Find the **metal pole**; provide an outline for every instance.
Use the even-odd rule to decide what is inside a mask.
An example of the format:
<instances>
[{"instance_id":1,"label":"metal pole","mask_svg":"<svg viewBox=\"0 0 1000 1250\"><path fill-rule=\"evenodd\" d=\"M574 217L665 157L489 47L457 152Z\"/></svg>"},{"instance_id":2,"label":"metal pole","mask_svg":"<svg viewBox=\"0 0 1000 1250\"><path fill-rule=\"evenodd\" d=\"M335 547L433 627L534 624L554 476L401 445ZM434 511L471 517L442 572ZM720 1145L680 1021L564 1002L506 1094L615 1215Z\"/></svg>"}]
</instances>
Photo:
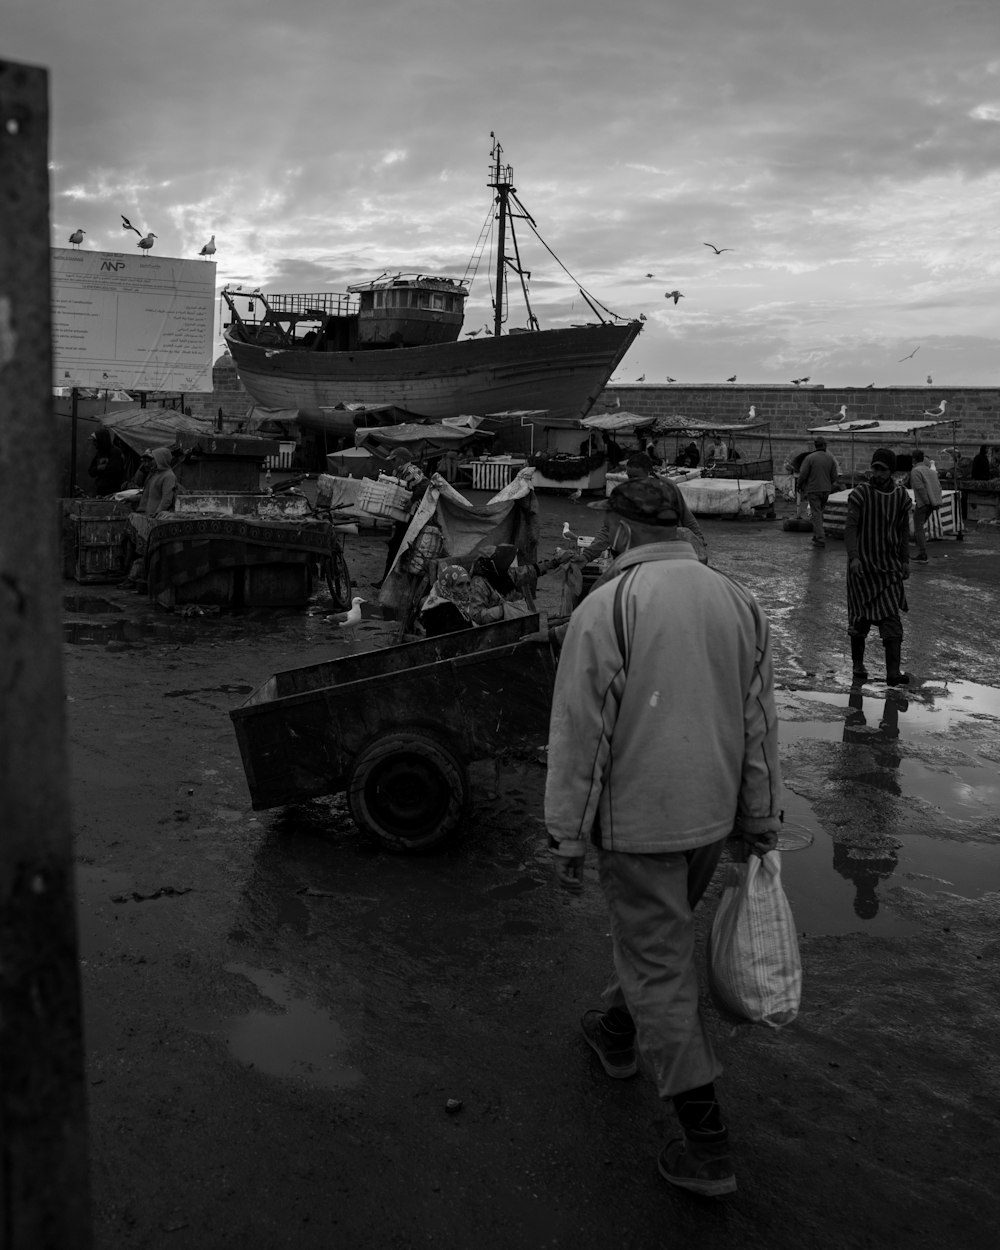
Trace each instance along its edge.
<instances>
[{"instance_id":1,"label":"metal pole","mask_svg":"<svg viewBox=\"0 0 1000 1250\"><path fill-rule=\"evenodd\" d=\"M71 452L68 495L71 499L76 493L77 450L78 446L78 389L75 385L71 391Z\"/></svg>"},{"instance_id":2,"label":"metal pole","mask_svg":"<svg viewBox=\"0 0 1000 1250\"><path fill-rule=\"evenodd\" d=\"M51 280L48 183L48 75L42 68L0 61L0 97L5 125L0 126L0 395L5 433L0 442L0 712L0 1057L0 1242L5 1250L90 1250L91 1237L81 996L78 968L71 812L69 797L57 528L52 521L60 474L53 431Z\"/></svg>"}]
</instances>

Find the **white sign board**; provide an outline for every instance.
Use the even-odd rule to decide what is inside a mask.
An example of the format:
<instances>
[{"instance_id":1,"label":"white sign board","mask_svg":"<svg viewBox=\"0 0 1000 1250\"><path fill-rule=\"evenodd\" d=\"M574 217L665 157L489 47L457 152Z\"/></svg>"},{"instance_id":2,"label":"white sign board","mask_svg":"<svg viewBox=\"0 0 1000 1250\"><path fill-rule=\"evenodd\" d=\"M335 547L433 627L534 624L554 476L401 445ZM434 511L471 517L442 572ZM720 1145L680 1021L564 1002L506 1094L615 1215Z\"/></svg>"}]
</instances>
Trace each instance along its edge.
<instances>
[{"instance_id":1,"label":"white sign board","mask_svg":"<svg viewBox=\"0 0 1000 1250\"><path fill-rule=\"evenodd\" d=\"M211 392L216 264L209 261L56 248L52 250L53 387L124 388L155 391Z\"/></svg>"}]
</instances>

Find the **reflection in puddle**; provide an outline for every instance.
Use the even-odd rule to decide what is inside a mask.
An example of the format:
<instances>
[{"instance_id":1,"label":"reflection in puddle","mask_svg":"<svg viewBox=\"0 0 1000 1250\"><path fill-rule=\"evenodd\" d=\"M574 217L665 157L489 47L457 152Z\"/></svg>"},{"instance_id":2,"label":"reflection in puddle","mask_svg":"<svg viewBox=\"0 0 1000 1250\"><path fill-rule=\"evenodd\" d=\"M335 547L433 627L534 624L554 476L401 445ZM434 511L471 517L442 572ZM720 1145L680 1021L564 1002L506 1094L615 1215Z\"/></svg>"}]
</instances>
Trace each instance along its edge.
<instances>
[{"instance_id":1,"label":"reflection in puddle","mask_svg":"<svg viewBox=\"0 0 1000 1250\"><path fill-rule=\"evenodd\" d=\"M282 1010L278 1011L250 1011L246 1015L225 1019L216 1018L187 1022L192 1031L224 1036L231 1052L237 1060L270 1075L298 1079L323 1088L343 1088L358 1085L363 1079L362 1073L344 1061L345 1042L341 1029L327 1013L291 995L285 978L277 974L239 964L229 964L226 971L246 977L256 985L261 994Z\"/></svg>"},{"instance_id":2,"label":"reflection in puddle","mask_svg":"<svg viewBox=\"0 0 1000 1250\"><path fill-rule=\"evenodd\" d=\"M783 878L800 930L814 934L864 933L897 936L919 931L920 927L880 905L882 892L894 886L977 898L995 887L1000 867L1000 841L984 841L983 832L995 824L1000 801L1000 781L992 754L977 754L976 731L984 744L996 739L992 718L1000 718L1000 691L967 683L950 683L946 686L918 686L914 691L874 692L869 687L854 688L846 698L820 692L782 692L778 695L782 747L812 741L845 743L869 753L871 767L841 775L831 771L824 782L836 781L845 788L845 803L860 802L861 818L840 826L834 836L820 821L808 800L789 790L786 795L786 819L793 828L815 833L813 844L783 860ZM935 836L909 830L907 815L911 803L932 814ZM924 753L933 761L943 739L952 752L946 766L929 764L916 757ZM975 829L975 841L961 835Z\"/></svg>"}]
</instances>

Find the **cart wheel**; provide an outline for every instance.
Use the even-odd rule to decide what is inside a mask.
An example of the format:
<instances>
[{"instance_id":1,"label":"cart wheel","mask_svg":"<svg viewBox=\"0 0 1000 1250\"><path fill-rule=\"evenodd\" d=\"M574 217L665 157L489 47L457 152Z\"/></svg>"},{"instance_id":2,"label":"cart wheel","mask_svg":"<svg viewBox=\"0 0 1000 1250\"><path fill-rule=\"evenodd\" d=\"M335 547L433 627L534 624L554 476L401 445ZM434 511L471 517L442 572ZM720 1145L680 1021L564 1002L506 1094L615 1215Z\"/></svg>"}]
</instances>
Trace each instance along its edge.
<instances>
[{"instance_id":1,"label":"cart wheel","mask_svg":"<svg viewBox=\"0 0 1000 1250\"><path fill-rule=\"evenodd\" d=\"M446 745L432 736L419 731L390 734L379 739L360 752L353 766L348 793L348 803L354 820L363 831L375 837L391 850L409 852L427 850L444 842L456 829L466 813L469 799L469 782L465 767Z\"/></svg>"},{"instance_id":2,"label":"cart wheel","mask_svg":"<svg viewBox=\"0 0 1000 1250\"><path fill-rule=\"evenodd\" d=\"M349 568L343 552L338 548L331 552L324 564L324 574L333 603L337 608L344 609L351 607L351 597L352 585Z\"/></svg>"}]
</instances>

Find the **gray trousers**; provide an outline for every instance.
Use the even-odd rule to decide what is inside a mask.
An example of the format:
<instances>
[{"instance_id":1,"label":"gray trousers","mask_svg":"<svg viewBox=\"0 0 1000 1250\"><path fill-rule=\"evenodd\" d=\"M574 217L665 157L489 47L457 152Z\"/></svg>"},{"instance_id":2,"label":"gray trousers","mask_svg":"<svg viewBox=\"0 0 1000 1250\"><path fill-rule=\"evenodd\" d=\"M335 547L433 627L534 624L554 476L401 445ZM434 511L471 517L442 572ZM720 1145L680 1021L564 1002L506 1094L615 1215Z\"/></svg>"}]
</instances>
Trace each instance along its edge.
<instances>
[{"instance_id":1,"label":"gray trousers","mask_svg":"<svg viewBox=\"0 0 1000 1250\"><path fill-rule=\"evenodd\" d=\"M681 853L635 854L598 850L599 879L608 906L615 973L602 997L606 1008L626 1008L634 1021L639 1054L662 1099L713 1082L721 1072L699 1011L693 911L712 878L723 849L724 839L704 847Z\"/></svg>"}]
</instances>

